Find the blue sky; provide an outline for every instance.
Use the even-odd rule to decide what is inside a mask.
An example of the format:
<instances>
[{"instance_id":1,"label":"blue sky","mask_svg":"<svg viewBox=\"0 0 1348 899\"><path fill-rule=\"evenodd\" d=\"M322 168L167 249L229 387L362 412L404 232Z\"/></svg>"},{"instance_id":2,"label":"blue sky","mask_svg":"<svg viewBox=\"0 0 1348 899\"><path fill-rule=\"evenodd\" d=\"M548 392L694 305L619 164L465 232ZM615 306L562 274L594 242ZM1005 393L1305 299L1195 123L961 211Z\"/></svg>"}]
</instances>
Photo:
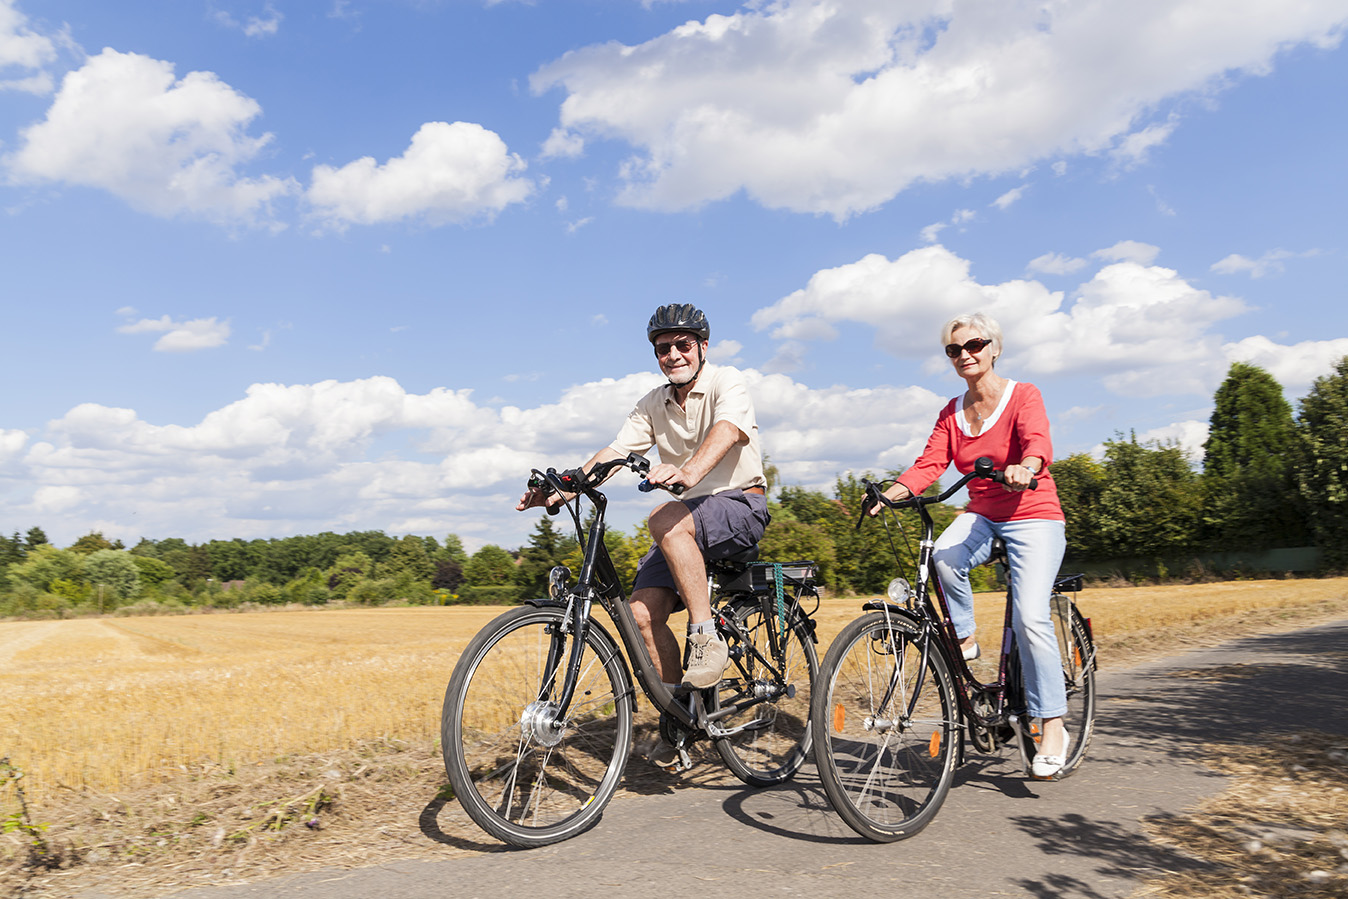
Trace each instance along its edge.
<instances>
[{"instance_id":1,"label":"blue sky","mask_svg":"<svg viewBox=\"0 0 1348 899\"><path fill-rule=\"evenodd\" d=\"M1295 401L1348 350L1347 166L1348 2L1205 0L1037 3L864 0L778 3L339 0L316 2L0 0L0 294L8 387L0 413L0 530L41 526L62 545L93 529L120 539L266 537L372 528L518 546L535 520L511 508L530 467L575 465L609 440L637 396L657 381L643 325L656 304L693 301L712 319L714 357L749 373L765 448L788 482L827 489L839 472L905 468L917 455L940 403L961 388L936 344L940 323L960 311L990 311L1007 332L1000 372L1039 385L1049 405L1058 455L1093 450L1118 433L1181 441L1199 460L1213 393L1233 360L1265 366ZM615 483L617 522L635 524L651 500Z\"/></svg>"}]
</instances>

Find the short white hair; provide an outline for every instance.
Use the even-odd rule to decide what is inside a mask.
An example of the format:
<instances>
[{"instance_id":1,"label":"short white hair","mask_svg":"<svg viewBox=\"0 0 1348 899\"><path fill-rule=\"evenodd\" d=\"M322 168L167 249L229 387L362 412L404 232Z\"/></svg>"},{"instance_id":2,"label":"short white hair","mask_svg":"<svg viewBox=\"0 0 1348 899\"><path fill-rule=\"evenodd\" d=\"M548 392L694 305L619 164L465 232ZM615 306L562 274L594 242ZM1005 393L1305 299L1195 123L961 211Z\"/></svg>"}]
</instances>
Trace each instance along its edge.
<instances>
[{"instance_id":1,"label":"short white hair","mask_svg":"<svg viewBox=\"0 0 1348 899\"><path fill-rule=\"evenodd\" d=\"M962 328L971 329L979 332L982 337L990 339L994 360L1001 355L1003 346L1002 339L1002 331L997 321L987 314L979 312L961 314L947 322L943 327L941 334L941 344L943 348L951 343L954 331Z\"/></svg>"}]
</instances>

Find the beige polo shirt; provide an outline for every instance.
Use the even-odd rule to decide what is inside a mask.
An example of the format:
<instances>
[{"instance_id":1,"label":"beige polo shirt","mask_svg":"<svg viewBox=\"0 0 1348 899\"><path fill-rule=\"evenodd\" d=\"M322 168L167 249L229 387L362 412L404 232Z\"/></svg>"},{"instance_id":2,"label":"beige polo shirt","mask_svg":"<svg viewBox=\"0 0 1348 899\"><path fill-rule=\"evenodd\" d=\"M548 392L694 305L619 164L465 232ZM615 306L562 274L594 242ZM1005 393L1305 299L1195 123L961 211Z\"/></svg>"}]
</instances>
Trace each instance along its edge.
<instances>
[{"instance_id":1,"label":"beige polo shirt","mask_svg":"<svg viewBox=\"0 0 1348 899\"><path fill-rule=\"evenodd\" d=\"M681 409L674 396L675 388L668 384L655 388L638 401L610 448L623 455L632 452L645 454L653 446L658 447L661 462L681 467L689 461L717 421L729 421L749 437L748 443L732 446L723 459L696 485L682 495L685 499L755 486L766 486L755 414L742 373L735 368L707 363Z\"/></svg>"}]
</instances>

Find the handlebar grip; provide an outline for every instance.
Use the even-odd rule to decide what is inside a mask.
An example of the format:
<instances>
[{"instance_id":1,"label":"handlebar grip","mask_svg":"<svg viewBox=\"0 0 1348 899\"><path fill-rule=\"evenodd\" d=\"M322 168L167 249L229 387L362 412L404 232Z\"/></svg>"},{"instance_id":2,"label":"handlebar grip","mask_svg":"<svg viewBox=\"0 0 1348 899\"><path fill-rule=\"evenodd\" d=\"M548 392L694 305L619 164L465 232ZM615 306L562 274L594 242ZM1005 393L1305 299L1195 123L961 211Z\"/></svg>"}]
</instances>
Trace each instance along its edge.
<instances>
[{"instance_id":1,"label":"handlebar grip","mask_svg":"<svg viewBox=\"0 0 1348 899\"><path fill-rule=\"evenodd\" d=\"M651 492L657 489L662 489L666 490L674 495L681 495L686 489L684 485L680 484L665 485L661 484L656 484L644 479L637 485L640 492Z\"/></svg>"}]
</instances>

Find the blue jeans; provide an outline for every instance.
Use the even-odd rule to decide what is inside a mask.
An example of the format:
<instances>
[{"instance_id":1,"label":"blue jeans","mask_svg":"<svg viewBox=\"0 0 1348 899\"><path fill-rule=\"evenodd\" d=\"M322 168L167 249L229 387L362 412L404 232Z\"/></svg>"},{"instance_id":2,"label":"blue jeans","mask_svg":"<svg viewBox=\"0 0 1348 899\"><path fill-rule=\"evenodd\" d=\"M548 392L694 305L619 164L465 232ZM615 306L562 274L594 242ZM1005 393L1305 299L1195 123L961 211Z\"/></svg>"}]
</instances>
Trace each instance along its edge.
<instances>
[{"instance_id":1,"label":"blue jeans","mask_svg":"<svg viewBox=\"0 0 1348 899\"><path fill-rule=\"evenodd\" d=\"M989 560L994 536L1000 536L1006 542L1011 582L1014 589L1012 624L1022 657L1028 711L1032 717L1049 718L1064 715L1067 709L1059 649L1051 617L1050 596L1065 550L1065 524L1061 521L1038 519L995 523L977 514L965 512L958 516L935 542L934 563L943 588L957 636L963 639L975 633L972 590L969 580L970 569Z\"/></svg>"}]
</instances>

